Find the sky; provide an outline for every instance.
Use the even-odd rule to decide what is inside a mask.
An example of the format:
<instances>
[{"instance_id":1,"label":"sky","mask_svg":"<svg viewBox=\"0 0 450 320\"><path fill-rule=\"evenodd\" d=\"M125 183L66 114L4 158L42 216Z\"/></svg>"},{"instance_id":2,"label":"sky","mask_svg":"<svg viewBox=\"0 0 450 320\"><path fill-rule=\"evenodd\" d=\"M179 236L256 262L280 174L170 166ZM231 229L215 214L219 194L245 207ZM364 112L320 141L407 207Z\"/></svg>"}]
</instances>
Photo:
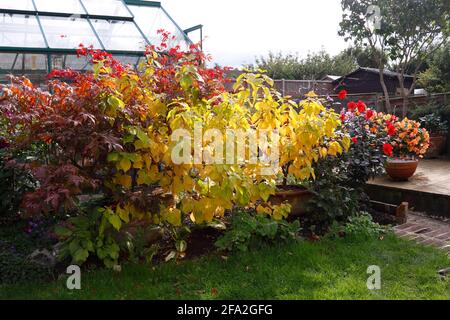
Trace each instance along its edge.
<instances>
[{"instance_id":1,"label":"sky","mask_svg":"<svg viewBox=\"0 0 450 320\"><path fill-rule=\"evenodd\" d=\"M317 52L323 48L331 54L336 54L350 45L337 35L342 13L339 0L160 0L163 6L183 30L198 24L204 24L204 50L213 56L213 61L221 65L236 67L255 62L255 57L266 55L270 52L297 53L301 56L305 56L310 52ZM192 37L194 41L200 37Z\"/></svg>"}]
</instances>

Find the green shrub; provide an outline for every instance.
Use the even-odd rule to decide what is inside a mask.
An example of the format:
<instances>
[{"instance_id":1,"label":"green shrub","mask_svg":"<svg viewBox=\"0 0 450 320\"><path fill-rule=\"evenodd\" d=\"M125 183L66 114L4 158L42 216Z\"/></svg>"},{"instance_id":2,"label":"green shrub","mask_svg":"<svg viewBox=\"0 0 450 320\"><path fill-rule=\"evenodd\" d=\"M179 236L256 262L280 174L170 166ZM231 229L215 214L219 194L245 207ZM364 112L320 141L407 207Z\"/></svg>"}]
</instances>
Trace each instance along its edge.
<instances>
[{"instance_id":1,"label":"green shrub","mask_svg":"<svg viewBox=\"0 0 450 320\"><path fill-rule=\"evenodd\" d=\"M423 105L415 107L417 108L412 108L408 113L408 117L414 120L418 120L422 117L432 114L436 114L441 117L445 119L450 117L450 104L447 105L443 104L430 103Z\"/></svg>"},{"instance_id":2,"label":"green shrub","mask_svg":"<svg viewBox=\"0 0 450 320\"><path fill-rule=\"evenodd\" d=\"M432 113L430 114L429 114L419 118L419 121L421 125L421 127L424 127L431 134L446 134L448 130L448 122L441 117L438 113Z\"/></svg>"},{"instance_id":3,"label":"green shrub","mask_svg":"<svg viewBox=\"0 0 450 320\"><path fill-rule=\"evenodd\" d=\"M251 249L260 247L264 245L280 242L288 242L298 239L298 232L301 230L299 221L295 221L291 223L283 220L279 221L273 220L272 218L259 214L252 214L244 212L238 212L231 217L231 225L224 235L216 241L215 246L220 250L225 250L234 251L232 250L245 251Z\"/></svg>"},{"instance_id":4,"label":"green shrub","mask_svg":"<svg viewBox=\"0 0 450 320\"><path fill-rule=\"evenodd\" d=\"M388 232L389 228L374 222L372 216L366 212L361 212L348 218L347 222L344 224L340 224L336 222L332 226L330 234L332 236L344 236L351 239L375 239L380 237Z\"/></svg>"},{"instance_id":5,"label":"green shrub","mask_svg":"<svg viewBox=\"0 0 450 320\"><path fill-rule=\"evenodd\" d=\"M317 173L316 178L307 188L314 193L314 197L308 202L308 211L312 213L310 219L313 223L329 225L336 220L344 220L349 216L358 212L364 195L361 188L352 181L353 173L348 170L348 163L346 154L333 158L321 159L316 165L315 169Z\"/></svg>"},{"instance_id":6,"label":"green shrub","mask_svg":"<svg viewBox=\"0 0 450 320\"><path fill-rule=\"evenodd\" d=\"M14 155L6 148L1 148L0 153L0 216L12 216L17 213L24 194L33 190L36 185L35 181L28 170L20 168L20 166L12 165L11 159L14 158L15 165L19 162L31 157L31 152L23 152Z\"/></svg>"},{"instance_id":7,"label":"green shrub","mask_svg":"<svg viewBox=\"0 0 450 320\"><path fill-rule=\"evenodd\" d=\"M118 233L111 222L107 219L110 215L103 214L102 209L94 209L90 213L70 218L66 221L55 228L55 232L60 238L64 239L63 246L59 258L62 260L70 258L72 263L80 265L84 263L89 257L92 254L96 255L109 269L118 264L120 248L116 240Z\"/></svg>"}]
</instances>

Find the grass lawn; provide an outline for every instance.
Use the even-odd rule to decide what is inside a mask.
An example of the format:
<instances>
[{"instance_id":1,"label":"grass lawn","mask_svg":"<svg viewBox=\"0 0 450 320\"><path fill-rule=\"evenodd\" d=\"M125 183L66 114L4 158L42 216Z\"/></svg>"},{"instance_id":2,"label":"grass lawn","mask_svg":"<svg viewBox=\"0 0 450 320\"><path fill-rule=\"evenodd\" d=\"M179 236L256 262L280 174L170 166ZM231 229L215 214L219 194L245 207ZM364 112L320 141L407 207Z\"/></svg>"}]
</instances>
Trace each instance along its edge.
<instances>
[{"instance_id":1,"label":"grass lawn","mask_svg":"<svg viewBox=\"0 0 450 320\"><path fill-rule=\"evenodd\" d=\"M0 299L196 299L450 299L450 279L443 280L437 275L437 270L449 266L450 262L445 253L436 249L420 246L389 234L383 241L378 240L357 242L344 239L336 240L325 240L315 243L304 242L288 245L268 248L252 252L231 255L226 260L218 256L205 257L195 261L173 262L153 267L146 265L124 265L121 274L108 270L95 270L82 273L82 289L71 291L66 289L64 280L51 283L34 283L0 286ZM366 286L367 276L366 270L369 265L381 266L382 290L369 291Z\"/></svg>"}]
</instances>

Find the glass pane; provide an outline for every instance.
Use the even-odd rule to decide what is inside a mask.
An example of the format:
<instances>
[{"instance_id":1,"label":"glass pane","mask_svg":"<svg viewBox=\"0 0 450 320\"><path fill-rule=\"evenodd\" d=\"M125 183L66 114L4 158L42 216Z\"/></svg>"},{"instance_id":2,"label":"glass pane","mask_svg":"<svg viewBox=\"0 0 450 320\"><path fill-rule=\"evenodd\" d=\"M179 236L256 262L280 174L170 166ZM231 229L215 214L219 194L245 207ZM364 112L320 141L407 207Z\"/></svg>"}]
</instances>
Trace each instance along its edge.
<instances>
[{"instance_id":1,"label":"glass pane","mask_svg":"<svg viewBox=\"0 0 450 320\"><path fill-rule=\"evenodd\" d=\"M5 70L12 70L14 62L16 59L17 54L13 53L0 53L0 70L4 71Z\"/></svg>"},{"instance_id":2,"label":"glass pane","mask_svg":"<svg viewBox=\"0 0 450 320\"><path fill-rule=\"evenodd\" d=\"M5 9L25 10L27 10L34 11L35 9L33 5L32 0L12 0L14 1L6 0L0 0L0 8Z\"/></svg>"},{"instance_id":3,"label":"glass pane","mask_svg":"<svg viewBox=\"0 0 450 320\"><path fill-rule=\"evenodd\" d=\"M35 84L39 84L39 86L45 88L46 79L47 71L47 56L43 54L19 54L15 63L12 74L17 75L23 75L27 77ZM5 83L9 81L7 77L8 71L0 69L0 81Z\"/></svg>"},{"instance_id":4,"label":"glass pane","mask_svg":"<svg viewBox=\"0 0 450 320\"><path fill-rule=\"evenodd\" d=\"M0 46L17 47L35 47L44 48L46 47L44 39L35 16L0 14Z\"/></svg>"},{"instance_id":5,"label":"glass pane","mask_svg":"<svg viewBox=\"0 0 450 320\"><path fill-rule=\"evenodd\" d=\"M26 70L31 71L46 71L47 69L47 55L43 54L19 54L15 64L13 70L18 71Z\"/></svg>"},{"instance_id":6,"label":"glass pane","mask_svg":"<svg viewBox=\"0 0 450 320\"><path fill-rule=\"evenodd\" d=\"M24 64L25 70L30 70L34 71L39 70L47 70L47 55L39 54L24 54L24 58L25 62Z\"/></svg>"},{"instance_id":7,"label":"glass pane","mask_svg":"<svg viewBox=\"0 0 450 320\"><path fill-rule=\"evenodd\" d=\"M136 65L139 57L137 56L130 56L118 55L114 55L115 60L116 59L124 65L131 65L134 69Z\"/></svg>"},{"instance_id":8,"label":"glass pane","mask_svg":"<svg viewBox=\"0 0 450 320\"><path fill-rule=\"evenodd\" d=\"M58 48L69 49L78 48L80 44L87 46L93 45L96 49L101 47L91 27L86 19L80 18L52 17L44 16L40 16L40 20L49 45L52 48Z\"/></svg>"},{"instance_id":9,"label":"glass pane","mask_svg":"<svg viewBox=\"0 0 450 320\"><path fill-rule=\"evenodd\" d=\"M171 20L161 9L156 7L134 6L128 6L134 15L134 19L144 34L152 44L157 45L161 44L161 36L157 32L158 30L163 29L171 33L175 38L170 40L168 44L170 48L180 44L181 50L187 50L189 46L185 38L184 34Z\"/></svg>"},{"instance_id":10,"label":"glass pane","mask_svg":"<svg viewBox=\"0 0 450 320\"><path fill-rule=\"evenodd\" d=\"M144 51L146 44L145 39L143 38L133 22L128 21L106 20L97 19L99 20L91 20L92 23L106 50L140 51Z\"/></svg>"},{"instance_id":11,"label":"glass pane","mask_svg":"<svg viewBox=\"0 0 450 320\"><path fill-rule=\"evenodd\" d=\"M91 65L88 58L87 58L83 56L78 57L75 55L67 55L64 60L63 63L64 67L79 71L84 70L89 70L91 69Z\"/></svg>"},{"instance_id":12,"label":"glass pane","mask_svg":"<svg viewBox=\"0 0 450 320\"><path fill-rule=\"evenodd\" d=\"M126 17L132 17L132 16L126 7L122 0L82 0L85 7L88 13L88 14L95 15L111 16Z\"/></svg>"},{"instance_id":13,"label":"glass pane","mask_svg":"<svg viewBox=\"0 0 450 320\"><path fill-rule=\"evenodd\" d=\"M79 0L61 0L57 1L51 0L53 1L45 0L34 0L38 11L49 12L67 13L76 14L84 14L86 13L83 8Z\"/></svg>"},{"instance_id":14,"label":"glass pane","mask_svg":"<svg viewBox=\"0 0 450 320\"><path fill-rule=\"evenodd\" d=\"M25 68L24 63L23 54L19 54L15 63L13 67L13 70L23 70Z\"/></svg>"}]
</instances>

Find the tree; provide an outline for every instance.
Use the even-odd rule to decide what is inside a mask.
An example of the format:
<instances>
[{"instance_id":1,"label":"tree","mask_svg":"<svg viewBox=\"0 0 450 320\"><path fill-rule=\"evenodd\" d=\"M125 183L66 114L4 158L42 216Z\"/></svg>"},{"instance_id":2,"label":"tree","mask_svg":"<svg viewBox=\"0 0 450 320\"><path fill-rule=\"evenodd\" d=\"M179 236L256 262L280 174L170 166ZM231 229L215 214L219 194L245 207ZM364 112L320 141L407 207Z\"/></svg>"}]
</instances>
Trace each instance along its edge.
<instances>
[{"instance_id":1,"label":"tree","mask_svg":"<svg viewBox=\"0 0 450 320\"><path fill-rule=\"evenodd\" d=\"M450 44L449 44L434 52L429 58L426 63L426 69L419 73L418 78L418 84L424 88L431 93L439 93L446 92L450 91Z\"/></svg>"},{"instance_id":2,"label":"tree","mask_svg":"<svg viewBox=\"0 0 450 320\"><path fill-rule=\"evenodd\" d=\"M450 26L449 1L441 0L342 0L343 16L340 26L339 34L347 40L353 40L356 44L368 46L377 57L378 65L380 72L380 80L385 96L387 110L391 111L387 89L384 80L383 72L387 61L396 66L401 94L403 98L403 115L407 113L408 99L416 86L418 72L429 55L447 43ZM410 88L405 89L404 81L407 70L410 70L413 77L413 82ZM413 63L415 67L411 71Z\"/></svg>"},{"instance_id":3,"label":"tree","mask_svg":"<svg viewBox=\"0 0 450 320\"><path fill-rule=\"evenodd\" d=\"M345 41L352 40L356 46L360 46L367 47L370 53L374 58L380 71L380 83L382 87L385 98L385 104L388 112L392 112L390 105L389 94L384 79L384 71L386 63L386 58L384 53L385 49L385 44L386 24L382 23L379 19L375 20L368 18L373 16L374 11L370 10L374 5L381 9L386 7L380 6L381 2L386 0L342 0L341 5L344 13L340 25L339 35L345 37Z\"/></svg>"},{"instance_id":4,"label":"tree","mask_svg":"<svg viewBox=\"0 0 450 320\"><path fill-rule=\"evenodd\" d=\"M355 47L350 47L344 50L341 54L346 55L353 56L356 61L356 62L359 67L378 68L378 64L377 57L372 51L369 47L353 46Z\"/></svg>"},{"instance_id":5,"label":"tree","mask_svg":"<svg viewBox=\"0 0 450 320\"><path fill-rule=\"evenodd\" d=\"M390 11L387 20L393 32L388 35L389 50L388 53L390 58L396 65L396 71L398 76L401 92L403 99L403 116L407 114L408 100L409 96L413 93L417 83L418 72L429 56L446 44L449 40L450 22L450 8L447 0L411 0L405 1L395 0L391 0L388 7ZM404 77L406 72L414 64L415 66L411 73L413 77L413 82L410 88L406 89L404 85Z\"/></svg>"},{"instance_id":6,"label":"tree","mask_svg":"<svg viewBox=\"0 0 450 320\"><path fill-rule=\"evenodd\" d=\"M348 54L344 51L335 56L332 56L323 50L316 53L309 53L306 58L301 58L295 54L285 54L281 53L275 54L270 52L267 57L260 57L256 59L255 65L247 66L251 69L261 69L266 70L268 75L275 79L317 80L323 78L326 74L344 75L354 70L358 66L355 57Z\"/></svg>"}]
</instances>

